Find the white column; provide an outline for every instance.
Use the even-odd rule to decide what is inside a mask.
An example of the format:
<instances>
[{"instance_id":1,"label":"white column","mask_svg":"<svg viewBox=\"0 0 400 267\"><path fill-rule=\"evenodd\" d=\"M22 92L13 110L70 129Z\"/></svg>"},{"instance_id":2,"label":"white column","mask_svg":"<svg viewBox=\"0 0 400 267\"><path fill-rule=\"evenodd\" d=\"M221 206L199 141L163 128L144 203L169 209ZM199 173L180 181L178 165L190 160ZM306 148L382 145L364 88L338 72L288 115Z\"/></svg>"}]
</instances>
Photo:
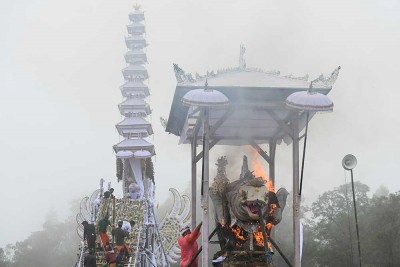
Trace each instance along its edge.
<instances>
[{"instance_id":1,"label":"white column","mask_svg":"<svg viewBox=\"0 0 400 267\"><path fill-rule=\"evenodd\" d=\"M191 225L192 231L196 226L196 215L197 195L197 171L196 166L197 168L196 158L195 160L196 156L197 150L196 152L197 144L197 136L193 136L191 144L191 169L192 173L191 188Z\"/></svg>"},{"instance_id":2,"label":"white column","mask_svg":"<svg viewBox=\"0 0 400 267\"><path fill-rule=\"evenodd\" d=\"M296 118L292 121L293 139L293 232L294 238L293 236L294 248L294 267L301 267L300 248L300 206L299 183L299 131L297 115L296 113Z\"/></svg>"},{"instance_id":3,"label":"white column","mask_svg":"<svg viewBox=\"0 0 400 267\"><path fill-rule=\"evenodd\" d=\"M203 172L203 186L202 209L202 223L203 221L202 230L202 248L203 246L202 255L202 267L208 267L208 250L209 222L208 206L209 196L209 130L208 111L209 110L205 109L204 114L204 138L205 138L203 150L204 169Z\"/></svg>"}]
</instances>

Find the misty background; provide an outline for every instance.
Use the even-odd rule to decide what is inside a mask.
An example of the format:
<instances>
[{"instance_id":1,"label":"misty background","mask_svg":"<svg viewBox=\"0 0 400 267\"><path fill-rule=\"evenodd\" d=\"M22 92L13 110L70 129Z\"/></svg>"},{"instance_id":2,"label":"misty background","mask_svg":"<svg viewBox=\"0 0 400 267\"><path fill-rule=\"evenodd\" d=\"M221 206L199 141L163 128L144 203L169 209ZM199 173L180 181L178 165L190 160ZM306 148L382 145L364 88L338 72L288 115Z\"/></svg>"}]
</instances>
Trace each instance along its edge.
<instances>
[{"instance_id":1,"label":"misty background","mask_svg":"<svg viewBox=\"0 0 400 267\"><path fill-rule=\"evenodd\" d=\"M190 146L177 146L178 138L165 132L159 121L160 116L167 118L176 84L172 63L176 63L187 72L204 74L208 70L238 66L239 44L245 44L247 66L280 70L282 75L291 74L302 76L308 73L311 81L322 73L328 75L338 66L343 67L329 96L335 104L333 113L316 115L310 123L303 188L304 201L314 201L321 193L345 182L341 161L344 155L352 153L359 159L354 178L371 187L372 193L383 183L392 193L399 190L398 174L400 170L399 112L400 34L400 2L395 0L318 1L222 0L144 0L139 2L145 11L147 48L150 96L154 134L152 138L156 149L155 165L156 197L158 204L167 200L170 186L184 192L190 184ZM136 1L82 0L0 0L0 172L1 194L0 247L24 239L32 232L40 229L50 211L55 210L58 220L64 220L69 214L71 201L90 195L98 186L100 178L111 181L119 196L122 192L115 176L115 159L112 146L122 140L114 126L122 119L117 106L123 99L119 89L124 81L121 71L125 66L123 55L126 51L124 38L127 34L128 15ZM276 187L285 187L291 192L291 147L284 144L277 147L276 160ZM249 152L244 148L214 147L210 152L212 168L218 156L228 155L228 175L231 180L236 179L241 170L233 163ZM217 170L210 169L212 177Z\"/></svg>"}]
</instances>

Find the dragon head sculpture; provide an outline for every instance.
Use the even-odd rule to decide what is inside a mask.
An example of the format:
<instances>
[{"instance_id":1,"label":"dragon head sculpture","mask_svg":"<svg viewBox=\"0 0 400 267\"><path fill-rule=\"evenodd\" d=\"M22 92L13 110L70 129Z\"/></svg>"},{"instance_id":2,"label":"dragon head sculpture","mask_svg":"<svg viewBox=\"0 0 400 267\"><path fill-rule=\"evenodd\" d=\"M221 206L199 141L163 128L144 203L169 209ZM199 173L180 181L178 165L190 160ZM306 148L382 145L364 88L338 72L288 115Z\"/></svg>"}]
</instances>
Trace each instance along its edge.
<instances>
[{"instance_id":1,"label":"dragon head sculpture","mask_svg":"<svg viewBox=\"0 0 400 267\"><path fill-rule=\"evenodd\" d=\"M262 214L266 214L268 207L269 193L265 185L265 181L261 178L256 178L254 177L236 184L227 194L227 199L230 206L231 211L236 218L241 221L248 221L259 220L259 212L261 208Z\"/></svg>"},{"instance_id":2,"label":"dragon head sculpture","mask_svg":"<svg viewBox=\"0 0 400 267\"><path fill-rule=\"evenodd\" d=\"M282 212L285 206L288 193L286 189L280 188L277 193L268 190L265 180L260 177L256 177L248 170L246 156L243 161L246 166L242 167L242 173L239 180L231 182L225 178L223 191L219 186L219 191L213 190L213 187L218 185L218 180L214 180L214 183L210 191L210 196L213 202L216 214L216 221L221 222L223 218L227 224L233 225L235 223L241 226L254 224L258 224L260 220L260 210L262 214L264 221L276 225L281 221L282 216Z\"/></svg>"}]
</instances>

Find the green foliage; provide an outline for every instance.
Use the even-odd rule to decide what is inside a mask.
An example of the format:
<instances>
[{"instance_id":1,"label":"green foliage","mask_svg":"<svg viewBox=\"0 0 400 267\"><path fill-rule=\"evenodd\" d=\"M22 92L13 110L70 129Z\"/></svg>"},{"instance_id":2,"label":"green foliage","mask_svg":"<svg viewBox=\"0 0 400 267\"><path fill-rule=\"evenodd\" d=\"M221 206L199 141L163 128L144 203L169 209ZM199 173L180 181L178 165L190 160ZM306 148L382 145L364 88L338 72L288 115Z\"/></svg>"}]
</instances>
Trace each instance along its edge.
<instances>
[{"instance_id":1,"label":"green foliage","mask_svg":"<svg viewBox=\"0 0 400 267\"><path fill-rule=\"evenodd\" d=\"M311 260L307 266L349 266L358 265L358 245L355 224L352 191L350 184L346 184L325 193L315 202L311 206L312 217L305 225L305 257ZM380 197L374 196L370 199L367 194L369 190L368 186L358 182L355 184L356 200L362 260L363 266L400 266L400 215L397 210L400 205L400 197L399 193L386 195Z\"/></svg>"},{"instance_id":2,"label":"green foliage","mask_svg":"<svg viewBox=\"0 0 400 267\"><path fill-rule=\"evenodd\" d=\"M9 254L13 255L11 259L6 256L5 250L0 248L0 267L14 267L37 266L45 267L64 266L74 266L77 259L78 248L80 240L76 232L76 226L75 215L68 218L63 222L58 222L55 218L54 212L53 214L51 211L43 225L43 229L39 231L34 232L23 241L17 242L13 245L8 245L7 248L13 250Z\"/></svg>"},{"instance_id":3,"label":"green foliage","mask_svg":"<svg viewBox=\"0 0 400 267\"><path fill-rule=\"evenodd\" d=\"M302 266L358 266L358 252L351 185L346 184L324 193L309 207L303 207L302 211L308 215L303 217L303 234L304 240L303 245ZM356 200L362 259L363 266L400 266L400 214L398 210L400 206L400 193L389 194L383 187L372 197L368 197L369 189L367 185L357 182L355 184ZM275 227L275 241L291 262L293 258L292 209L290 200L288 199L281 223ZM287 266L275 249L274 263L278 266Z\"/></svg>"}]
</instances>

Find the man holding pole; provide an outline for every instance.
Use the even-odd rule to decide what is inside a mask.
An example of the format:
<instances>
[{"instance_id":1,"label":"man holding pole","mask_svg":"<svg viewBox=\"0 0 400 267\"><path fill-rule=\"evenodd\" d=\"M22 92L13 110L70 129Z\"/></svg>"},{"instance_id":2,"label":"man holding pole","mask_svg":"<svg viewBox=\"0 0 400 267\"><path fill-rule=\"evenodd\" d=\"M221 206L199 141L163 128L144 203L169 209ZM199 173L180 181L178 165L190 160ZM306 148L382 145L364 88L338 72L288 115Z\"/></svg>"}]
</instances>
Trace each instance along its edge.
<instances>
[{"instance_id":1,"label":"man holding pole","mask_svg":"<svg viewBox=\"0 0 400 267\"><path fill-rule=\"evenodd\" d=\"M180 267L186 267L189 263L198 250L198 245L196 241L200 235L200 229L202 225L202 221L194 230L192 233L189 227L185 227L185 228L181 230L182 236L178 238L178 243L181 248L181 252ZM198 265L198 259L197 256L191 266L193 267L197 267Z\"/></svg>"}]
</instances>

